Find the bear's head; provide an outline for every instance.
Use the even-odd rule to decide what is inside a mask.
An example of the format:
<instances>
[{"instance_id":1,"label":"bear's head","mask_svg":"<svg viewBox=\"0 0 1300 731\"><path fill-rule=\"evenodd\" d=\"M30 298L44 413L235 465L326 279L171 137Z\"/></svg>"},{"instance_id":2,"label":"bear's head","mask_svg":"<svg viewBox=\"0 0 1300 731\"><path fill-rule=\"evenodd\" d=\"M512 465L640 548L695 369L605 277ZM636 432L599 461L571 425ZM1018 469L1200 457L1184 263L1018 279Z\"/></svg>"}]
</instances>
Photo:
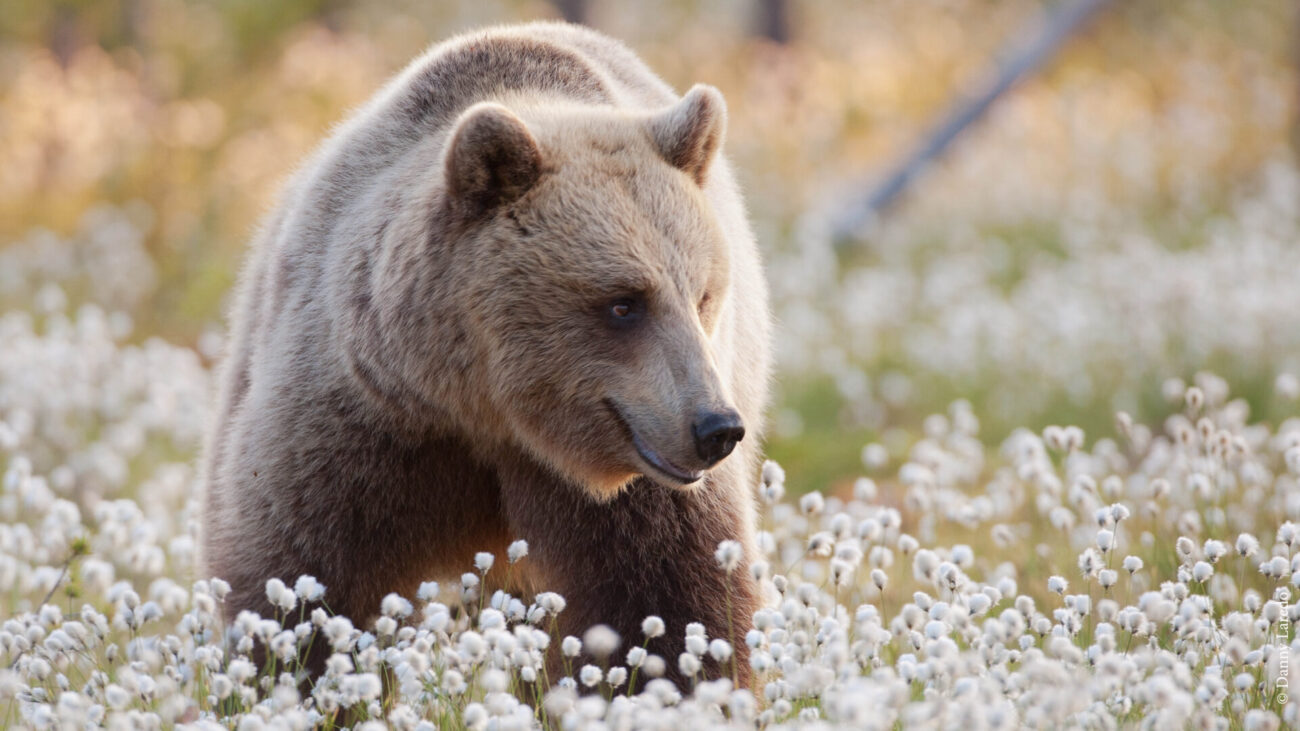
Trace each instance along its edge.
<instances>
[{"instance_id":1,"label":"bear's head","mask_svg":"<svg viewBox=\"0 0 1300 731\"><path fill-rule=\"evenodd\" d=\"M455 123L444 152L445 198L455 232L451 246L460 276L458 300L468 302L466 331L473 342L478 378L495 413L486 416L529 454L600 499L610 499L640 474L674 488L696 485L733 450L745 431L718 366L720 325L731 313L729 241L706 191L724 132L726 113L722 96L712 87L696 86L675 105L653 113L530 100L478 104L466 110Z\"/></svg>"}]
</instances>

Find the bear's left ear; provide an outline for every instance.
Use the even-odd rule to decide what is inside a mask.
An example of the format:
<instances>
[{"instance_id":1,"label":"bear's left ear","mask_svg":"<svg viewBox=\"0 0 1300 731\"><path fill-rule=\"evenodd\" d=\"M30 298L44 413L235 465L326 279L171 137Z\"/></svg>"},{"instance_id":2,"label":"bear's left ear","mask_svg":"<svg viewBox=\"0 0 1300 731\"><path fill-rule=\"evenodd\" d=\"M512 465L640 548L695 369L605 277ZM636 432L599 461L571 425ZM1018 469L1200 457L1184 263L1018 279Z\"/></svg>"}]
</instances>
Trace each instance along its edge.
<instances>
[{"instance_id":1,"label":"bear's left ear","mask_svg":"<svg viewBox=\"0 0 1300 731\"><path fill-rule=\"evenodd\" d=\"M698 185L704 185L709 168L722 144L726 123L726 105L721 93L712 86L697 84L676 104L651 119L650 126L651 134L663 157L671 164L687 173Z\"/></svg>"},{"instance_id":2,"label":"bear's left ear","mask_svg":"<svg viewBox=\"0 0 1300 731\"><path fill-rule=\"evenodd\" d=\"M542 167L542 155L537 142L523 121L507 107L496 103L485 102L476 104L465 111L454 125L445 159L445 174L449 193L476 214L513 202L529 190L540 178Z\"/></svg>"}]
</instances>

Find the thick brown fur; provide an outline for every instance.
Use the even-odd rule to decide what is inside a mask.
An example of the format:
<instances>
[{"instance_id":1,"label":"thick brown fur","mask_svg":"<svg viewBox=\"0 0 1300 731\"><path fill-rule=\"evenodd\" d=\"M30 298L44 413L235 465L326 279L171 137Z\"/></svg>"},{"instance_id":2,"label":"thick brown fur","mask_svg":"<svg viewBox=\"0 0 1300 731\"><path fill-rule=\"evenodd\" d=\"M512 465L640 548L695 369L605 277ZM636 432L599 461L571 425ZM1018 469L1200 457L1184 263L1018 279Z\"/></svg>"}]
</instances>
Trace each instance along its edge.
<instances>
[{"instance_id":1,"label":"thick brown fur","mask_svg":"<svg viewBox=\"0 0 1300 731\"><path fill-rule=\"evenodd\" d=\"M754 553L753 498L768 374L768 311L759 258L731 172L720 156L726 109L717 91L699 86L680 99L625 47L590 30L559 23L484 30L440 44L408 67L333 135L292 181L255 242L236 306L216 419L207 448L206 571L232 583L228 609L271 613L264 594L265 579L313 575L326 585L329 608L364 623L389 591L412 597L419 582L469 571L475 551L493 551L501 564L509 540L526 539L532 552L520 565L528 589L549 589L567 597L560 632L580 635L592 623L610 624L629 644L639 644L642 618L659 614L669 631L649 648L664 657L673 680L686 623L702 621L711 637L729 638L728 606L742 678L749 677L743 637L758 599L747 566ZM710 469L697 463L690 425L701 408L736 409L748 431L734 453ZM671 462L704 472L702 480L683 486L658 473L632 443L634 432ZM609 325L610 304L627 297L644 304L643 318L625 329ZM729 577L716 565L713 550L725 539L740 540L746 557Z\"/></svg>"}]
</instances>

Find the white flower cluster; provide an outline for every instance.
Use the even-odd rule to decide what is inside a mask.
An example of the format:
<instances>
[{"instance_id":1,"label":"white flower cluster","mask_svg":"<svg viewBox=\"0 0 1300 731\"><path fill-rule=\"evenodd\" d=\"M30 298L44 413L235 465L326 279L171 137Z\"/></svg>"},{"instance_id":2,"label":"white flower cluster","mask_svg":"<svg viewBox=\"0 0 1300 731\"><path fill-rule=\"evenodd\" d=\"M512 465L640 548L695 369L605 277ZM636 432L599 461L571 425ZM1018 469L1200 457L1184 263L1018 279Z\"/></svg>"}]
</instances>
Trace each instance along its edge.
<instances>
[{"instance_id":1,"label":"white flower cluster","mask_svg":"<svg viewBox=\"0 0 1300 731\"><path fill-rule=\"evenodd\" d=\"M133 311L153 293L157 282L156 266L144 245L154 215L148 205L137 202L122 208L105 205L93 206L82 215L79 228L72 236L64 238L42 228L33 229L22 239L0 248L0 302L35 303L40 310L52 313L59 311L68 298L61 288L81 291L93 302L109 308Z\"/></svg>"},{"instance_id":2,"label":"white flower cluster","mask_svg":"<svg viewBox=\"0 0 1300 731\"><path fill-rule=\"evenodd\" d=\"M555 619L567 602L554 592L520 597L481 582L495 561L528 562L528 545L517 541L503 558L481 553L457 583L423 583L416 597L387 596L366 626L307 604L328 603L329 589L310 577L268 577L266 592L277 616L224 613L225 581L192 578L196 516L190 471L167 457L193 441L206 401L207 377L194 354L158 343L124 345L109 316L87 307L75 317L4 315L0 325L13 358L0 359L0 458L6 466L0 496L0 712L6 723L32 727L158 727L176 723L247 729L349 725L355 728L676 728L820 725L843 728L1116 726L1145 720L1159 727L1215 727L1233 718L1254 729L1300 722L1287 683L1300 570L1300 418L1270 427L1250 422L1247 406L1213 375L1165 385L1179 409L1157 430L1119 414L1115 437L1093 441L1073 426L1014 432L993 455L978 440L979 421L964 402L926 420L923 433L903 455L870 444L868 465L900 464L895 474L863 477L842 492L786 498L786 473L769 462L756 489L764 506L753 574L763 585L763 606L753 617L737 617L754 679L748 689L700 675L707 659L726 668L737 658L731 643L690 625L680 657L657 657L641 643L665 632L660 618L647 617L637 638L596 626L581 637L556 637ZM322 645L329 651L322 675L306 683L300 657ZM733 572L740 564L740 545L726 541L716 548L716 571ZM659 677L670 662L694 681L682 689Z\"/></svg>"},{"instance_id":3,"label":"white flower cluster","mask_svg":"<svg viewBox=\"0 0 1300 731\"><path fill-rule=\"evenodd\" d=\"M1164 374L1189 371L1213 360L1239 374L1255 374L1260 362L1295 372L1300 366L1300 328L1294 327L1298 301L1293 272L1300 270L1300 206L1300 175L1292 164L1278 161L1257 174L1257 182L1231 194L1223 214L1206 220L1204 201L1195 198L1154 222L1127 211L1123 201L1109 201L1103 212L1067 201L1007 216L939 210L956 202L1004 195L1004 184L970 182L948 195L927 188L928 207L894 213L870 236L864 265L843 266L825 221L815 216L804 222L795 247L774 253L769 269L779 319L785 326L778 341L780 361L790 374L821 374L832 379L858 421L871 427L882 427L891 409L914 402L936 383L946 392L992 388L999 397L1014 387L1014 397L989 399L1002 424L1039 417L1060 401L1115 410L1137 408L1140 393ZM1292 375L1278 384L1279 395L1294 399L1300 391ZM1105 190L1073 190L1080 198L1106 200ZM993 147L1003 153L1020 142L1011 136Z\"/></svg>"}]
</instances>

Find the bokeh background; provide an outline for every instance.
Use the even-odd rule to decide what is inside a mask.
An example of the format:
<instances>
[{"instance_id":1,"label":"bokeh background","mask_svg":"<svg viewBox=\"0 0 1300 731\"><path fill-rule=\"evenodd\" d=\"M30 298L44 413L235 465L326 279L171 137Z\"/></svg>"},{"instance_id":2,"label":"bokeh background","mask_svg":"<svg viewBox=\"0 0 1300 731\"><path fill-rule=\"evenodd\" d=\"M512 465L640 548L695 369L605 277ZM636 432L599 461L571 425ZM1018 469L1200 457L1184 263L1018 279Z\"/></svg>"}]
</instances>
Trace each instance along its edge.
<instances>
[{"instance_id":1,"label":"bokeh background","mask_svg":"<svg viewBox=\"0 0 1300 731\"><path fill-rule=\"evenodd\" d=\"M779 371L769 450L792 475L790 489L842 488L863 471L863 444L882 443L884 454L903 455L928 416L964 398L983 419L982 438L998 444L1013 427L1071 423L1105 434L1117 408L1151 420L1184 392L1169 378L1206 382L1215 371L1265 420L1289 410L1300 360L1300 184L1293 155L1297 137L1297 7L1281 0L1179 0L1111 3L1048 63L1004 97L884 213L845 237L834 228L881 175L923 140L946 110L988 81L1011 50L1028 42L1056 3L1027 0L871 0L606 2L345 0L7 0L0 15L0 311L9 313L0 344L12 425L20 388L30 394L43 367L10 348L20 337L69 324L55 314L80 312L131 350L138 388L148 390L153 368L195 373L194 384L220 354L223 314L250 232L274 201L279 184L345 114L430 43L478 26L579 13L594 27L624 40L679 91L701 81L722 89L732 119L725 149L738 171L767 260L778 325ZM168 408L203 410L203 388L167 392ZM186 456L198 435L175 435L169 458ZM72 383L52 365L44 373L51 394ZM194 350L180 360L162 341Z\"/></svg>"}]
</instances>

